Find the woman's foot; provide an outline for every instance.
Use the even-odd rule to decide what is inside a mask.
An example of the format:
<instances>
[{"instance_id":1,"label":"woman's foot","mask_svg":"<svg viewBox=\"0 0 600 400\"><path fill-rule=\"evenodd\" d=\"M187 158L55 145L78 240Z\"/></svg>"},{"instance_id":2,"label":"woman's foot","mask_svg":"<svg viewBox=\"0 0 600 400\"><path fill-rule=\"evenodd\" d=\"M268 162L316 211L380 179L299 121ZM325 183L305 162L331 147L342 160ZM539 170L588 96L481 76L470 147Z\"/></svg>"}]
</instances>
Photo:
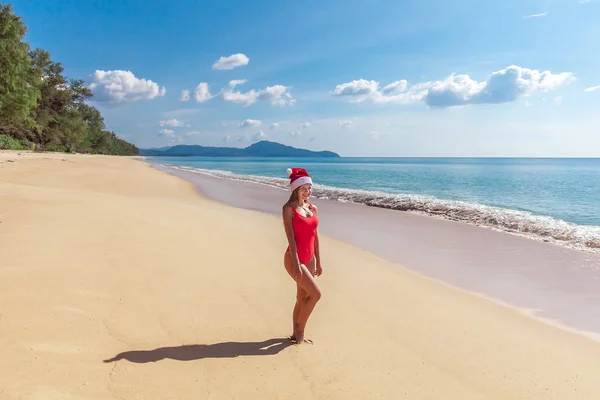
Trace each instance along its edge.
<instances>
[{"instance_id":1,"label":"woman's foot","mask_svg":"<svg viewBox=\"0 0 600 400\"><path fill-rule=\"evenodd\" d=\"M313 342L311 339L305 338L304 338L300 341L297 340L295 335L292 335L288 337L288 339L297 343L298 344L304 343L309 344L313 344Z\"/></svg>"}]
</instances>

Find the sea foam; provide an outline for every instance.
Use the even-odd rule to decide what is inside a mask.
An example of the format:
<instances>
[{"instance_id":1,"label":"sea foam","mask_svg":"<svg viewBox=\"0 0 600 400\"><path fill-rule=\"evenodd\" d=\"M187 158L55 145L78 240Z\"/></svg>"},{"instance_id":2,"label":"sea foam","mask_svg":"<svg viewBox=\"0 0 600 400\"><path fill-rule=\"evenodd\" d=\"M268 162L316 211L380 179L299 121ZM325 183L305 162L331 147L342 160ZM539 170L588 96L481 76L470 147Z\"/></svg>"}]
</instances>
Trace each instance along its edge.
<instances>
[{"instance_id":1,"label":"sea foam","mask_svg":"<svg viewBox=\"0 0 600 400\"><path fill-rule=\"evenodd\" d=\"M533 214L529 212L460 201L439 199L434 197L414 194L396 194L374 191L340 188L315 184L312 195L317 198L415 213L499 230L576 249L600 254L600 226L590 226L580 225L547 216ZM164 167L201 174L211 177L265 185L283 190L288 190L289 180L285 179L260 176L235 174L227 171L213 170L166 165Z\"/></svg>"}]
</instances>

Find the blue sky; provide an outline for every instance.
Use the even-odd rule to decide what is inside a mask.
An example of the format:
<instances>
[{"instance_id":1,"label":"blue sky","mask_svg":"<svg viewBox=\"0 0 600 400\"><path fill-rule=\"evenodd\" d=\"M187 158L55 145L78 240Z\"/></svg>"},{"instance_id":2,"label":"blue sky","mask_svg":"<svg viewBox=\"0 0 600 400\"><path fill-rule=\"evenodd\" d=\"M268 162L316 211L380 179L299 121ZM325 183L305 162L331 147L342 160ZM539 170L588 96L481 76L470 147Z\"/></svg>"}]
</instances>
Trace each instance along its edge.
<instances>
[{"instance_id":1,"label":"blue sky","mask_svg":"<svg viewBox=\"0 0 600 400\"><path fill-rule=\"evenodd\" d=\"M498 2L436 0L256 1L223 0L219 1L21 0L10 3L29 27L27 39L33 47L45 48L64 66L67 77L85 79L96 95L91 103L102 111L108 128L140 147L157 147L177 144L245 147L261 138L312 150L333 150L344 156L499 156L600 157L600 0L510 0Z\"/></svg>"}]
</instances>

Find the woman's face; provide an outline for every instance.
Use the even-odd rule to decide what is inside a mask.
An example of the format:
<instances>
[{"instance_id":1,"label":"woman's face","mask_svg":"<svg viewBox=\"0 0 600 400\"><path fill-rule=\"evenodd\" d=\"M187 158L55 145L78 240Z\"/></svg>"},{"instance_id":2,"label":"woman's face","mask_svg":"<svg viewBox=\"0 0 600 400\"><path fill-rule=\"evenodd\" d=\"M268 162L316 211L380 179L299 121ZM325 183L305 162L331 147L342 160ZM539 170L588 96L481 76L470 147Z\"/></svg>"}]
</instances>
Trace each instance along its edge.
<instances>
[{"instance_id":1,"label":"woman's face","mask_svg":"<svg viewBox=\"0 0 600 400\"><path fill-rule=\"evenodd\" d=\"M312 184L308 183L299 187L298 191L298 195L300 200L304 200L308 199L311 194L312 190Z\"/></svg>"}]
</instances>

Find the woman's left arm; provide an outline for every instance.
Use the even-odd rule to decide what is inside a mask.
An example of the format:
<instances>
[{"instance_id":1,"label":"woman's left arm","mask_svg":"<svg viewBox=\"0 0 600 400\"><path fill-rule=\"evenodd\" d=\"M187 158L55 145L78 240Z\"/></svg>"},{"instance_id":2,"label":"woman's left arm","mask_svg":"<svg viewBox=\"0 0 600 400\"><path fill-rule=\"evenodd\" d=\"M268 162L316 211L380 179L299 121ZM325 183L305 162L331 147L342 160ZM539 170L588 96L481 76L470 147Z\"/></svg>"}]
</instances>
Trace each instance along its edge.
<instances>
[{"instance_id":1,"label":"woman's left arm","mask_svg":"<svg viewBox=\"0 0 600 400\"><path fill-rule=\"evenodd\" d=\"M316 275L319 276L322 274L321 259L320 257L319 242L318 228L317 227L315 234L315 245L314 243L315 248L316 268ZM315 211L315 213L318 217L318 210L316 206L312 205Z\"/></svg>"}]
</instances>

